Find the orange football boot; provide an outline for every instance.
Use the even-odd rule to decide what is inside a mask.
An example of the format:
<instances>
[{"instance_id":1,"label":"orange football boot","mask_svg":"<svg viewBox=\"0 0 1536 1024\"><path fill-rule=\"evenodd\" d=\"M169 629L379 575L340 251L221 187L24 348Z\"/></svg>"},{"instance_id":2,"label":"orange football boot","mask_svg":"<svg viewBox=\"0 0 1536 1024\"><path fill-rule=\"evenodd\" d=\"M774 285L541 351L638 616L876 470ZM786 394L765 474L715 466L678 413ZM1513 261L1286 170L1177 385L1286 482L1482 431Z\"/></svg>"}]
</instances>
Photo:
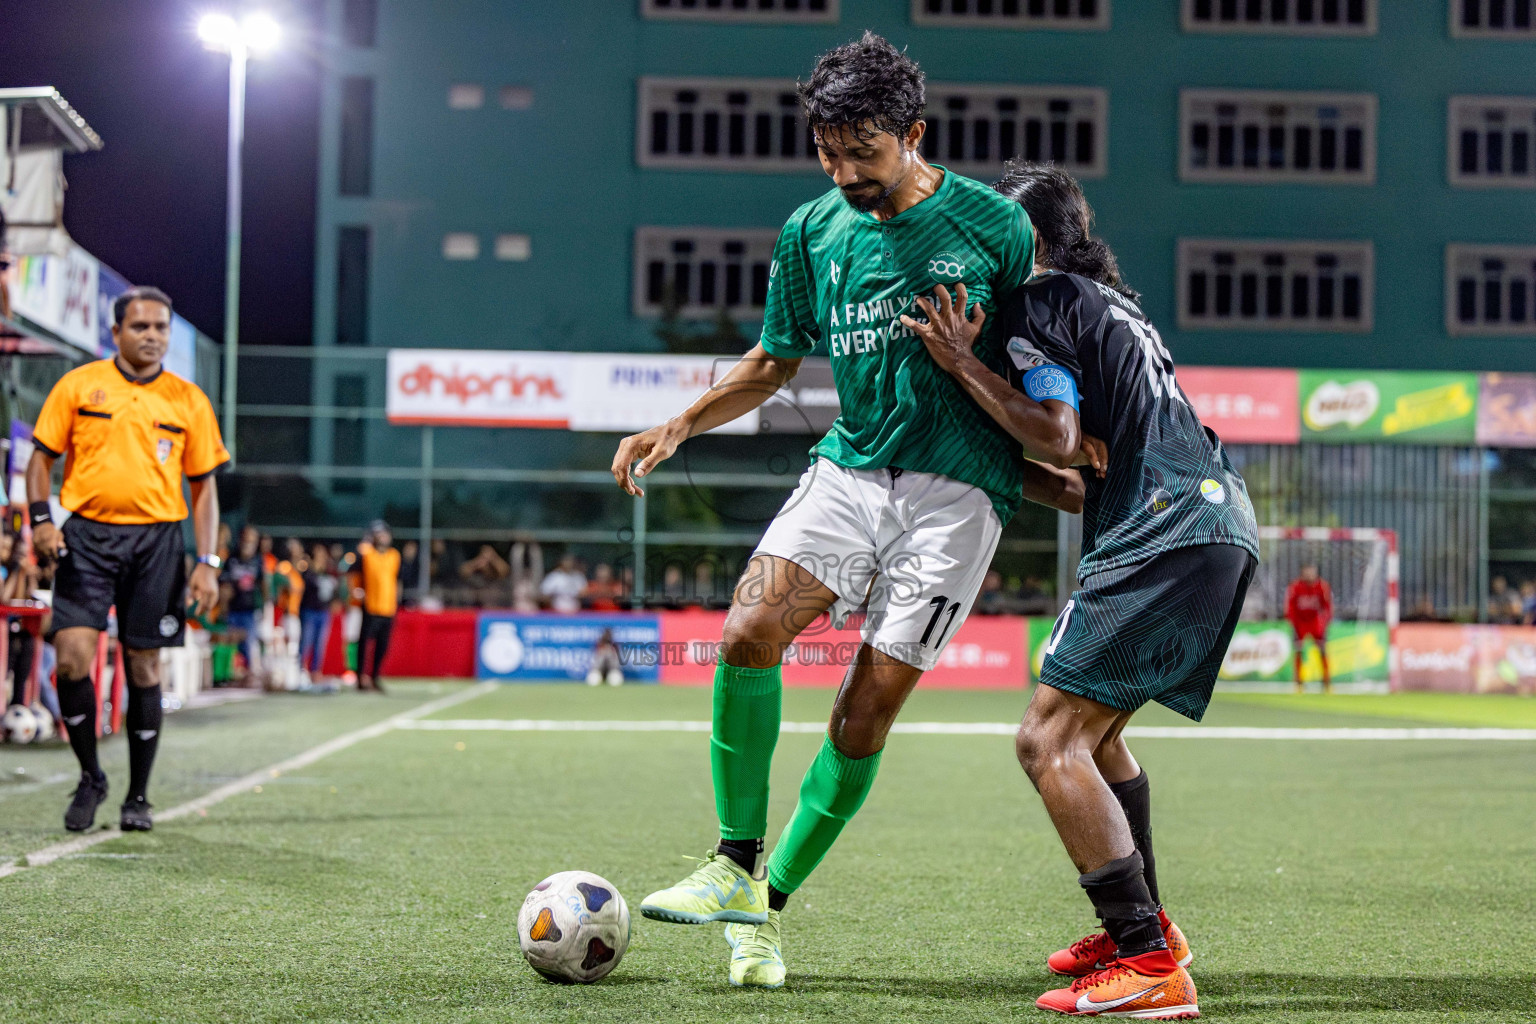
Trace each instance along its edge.
<instances>
[{"instance_id":1,"label":"orange football boot","mask_svg":"<svg viewBox=\"0 0 1536 1024\"><path fill-rule=\"evenodd\" d=\"M1195 986L1187 971L1177 965L1166 950L1158 950L1141 956L1117 961L1107 969L1079 978L1066 988L1048 991L1035 1002L1039 1008L1070 1015L1101 1015L1151 1019L1191 1019L1199 1016Z\"/></svg>"},{"instance_id":2,"label":"orange football boot","mask_svg":"<svg viewBox=\"0 0 1536 1024\"><path fill-rule=\"evenodd\" d=\"M1106 932L1100 931L1079 940L1066 949L1055 952L1048 959L1048 967L1053 973L1073 977L1079 977L1107 968L1116 961L1117 950L1116 943ZM1187 941L1181 930L1171 921L1163 910L1159 909L1158 916L1169 951L1179 967L1188 967L1193 957Z\"/></svg>"}]
</instances>

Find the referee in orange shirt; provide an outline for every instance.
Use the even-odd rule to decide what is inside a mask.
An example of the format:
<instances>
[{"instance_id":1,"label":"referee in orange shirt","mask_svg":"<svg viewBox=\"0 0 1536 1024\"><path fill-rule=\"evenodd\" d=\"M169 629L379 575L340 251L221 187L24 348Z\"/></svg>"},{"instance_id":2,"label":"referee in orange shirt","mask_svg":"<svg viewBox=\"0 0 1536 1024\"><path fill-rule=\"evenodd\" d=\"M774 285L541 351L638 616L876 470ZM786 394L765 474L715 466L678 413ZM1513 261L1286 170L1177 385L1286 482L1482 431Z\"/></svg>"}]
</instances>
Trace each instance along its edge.
<instances>
[{"instance_id":1,"label":"referee in orange shirt","mask_svg":"<svg viewBox=\"0 0 1536 1024\"><path fill-rule=\"evenodd\" d=\"M220 512L211 475L229 461L209 399L195 385L163 370L171 323L171 299L158 289L143 287L125 292L114 301L112 334L119 354L71 370L50 391L34 428L34 450L26 475L35 553L44 561L57 560L50 639L58 650L57 687L60 706L82 774L64 819L70 831L89 830L109 788L96 751L96 700L90 676L100 632L107 627L109 609L115 605L129 683L126 717L131 778L119 821L124 831L147 831L153 826L146 791L162 723L159 648L182 645L187 604L210 611L217 601L219 558L215 555ZM190 483L198 564L187 581L181 523L189 514L182 490L183 475ZM50 515L51 470L57 458L67 455L60 503L73 514L59 530Z\"/></svg>"}]
</instances>

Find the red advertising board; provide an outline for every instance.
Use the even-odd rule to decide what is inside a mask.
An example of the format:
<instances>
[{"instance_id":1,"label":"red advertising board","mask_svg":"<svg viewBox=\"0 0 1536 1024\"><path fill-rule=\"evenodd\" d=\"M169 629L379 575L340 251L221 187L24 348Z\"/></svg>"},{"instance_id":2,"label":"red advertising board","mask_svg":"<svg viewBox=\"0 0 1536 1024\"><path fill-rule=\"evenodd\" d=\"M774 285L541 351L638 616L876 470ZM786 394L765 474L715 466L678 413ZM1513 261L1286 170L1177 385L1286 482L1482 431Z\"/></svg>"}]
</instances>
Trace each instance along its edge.
<instances>
[{"instance_id":1,"label":"red advertising board","mask_svg":"<svg viewBox=\"0 0 1536 1024\"><path fill-rule=\"evenodd\" d=\"M1027 682L1024 618L1012 616L973 616L964 623L944 652L938 665L924 675L920 687L974 689L1025 689ZM665 685L706 685L712 683L726 612L687 611L661 614L662 661L659 680ZM824 615L808 628L786 654L783 672L784 685L800 687L838 687L862 640L854 620L838 631Z\"/></svg>"},{"instance_id":2,"label":"red advertising board","mask_svg":"<svg viewBox=\"0 0 1536 1024\"><path fill-rule=\"evenodd\" d=\"M1297 444L1300 438L1300 425L1297 370L1286 369L1198 367L1190 366L1177 370L1177 379L1194 406L1203 424L1211 428L1226 443L1262 443Z\"/></svg>"},{"instance_id":3,"label":"red advertising board","mask_svg":"<svg viewBox=\"0 0 1536 1024\"><path fill-rule=\"evenodd\" d=\"M1400 684L1401 689L1467 693L1536 693L1536 627L1423 623L1404 623L1397 629L1397 644L1401 667Z\"/></svg>"}]
</instances>

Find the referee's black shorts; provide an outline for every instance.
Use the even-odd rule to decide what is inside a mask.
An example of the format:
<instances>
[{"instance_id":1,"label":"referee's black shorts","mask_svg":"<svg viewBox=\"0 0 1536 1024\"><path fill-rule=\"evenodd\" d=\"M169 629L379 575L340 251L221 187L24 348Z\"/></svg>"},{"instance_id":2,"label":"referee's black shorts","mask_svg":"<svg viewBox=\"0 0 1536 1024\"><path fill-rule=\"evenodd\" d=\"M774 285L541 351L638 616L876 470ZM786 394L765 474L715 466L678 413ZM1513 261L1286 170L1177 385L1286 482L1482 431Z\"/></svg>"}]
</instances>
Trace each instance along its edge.
<instances>
[{"instance_id":1,"label":"referee's black shorts","mask_svg":"<svg viewBox=\"0 0 1536 1024\"><path fill-rule=\"evenodd\" d=\"M186 576L182 528L179 522L140 524L115 524L96 522L74 514L62 527L64 551L60 558L54 584L52 621L48 637L50 641L59 630L72 627L107 628L109 608L116 606L119 639L132 650L182 646L184 637Z\"/></svg>"}]
</instances>

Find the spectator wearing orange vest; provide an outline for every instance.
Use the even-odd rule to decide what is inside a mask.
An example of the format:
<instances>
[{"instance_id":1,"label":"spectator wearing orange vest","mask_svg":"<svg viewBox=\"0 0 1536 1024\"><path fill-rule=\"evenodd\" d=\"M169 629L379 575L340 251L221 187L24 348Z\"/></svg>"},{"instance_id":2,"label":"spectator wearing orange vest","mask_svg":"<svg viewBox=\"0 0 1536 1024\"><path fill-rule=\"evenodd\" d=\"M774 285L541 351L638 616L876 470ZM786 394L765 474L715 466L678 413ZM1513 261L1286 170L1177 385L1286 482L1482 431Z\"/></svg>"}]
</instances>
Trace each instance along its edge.
<instances>
[{"instance_id":1,"label":"spectator wearing orange vest","mask_svg":"<svg viewBox=\"0 0 1536 1024\"><path fill-rule=\"evenodd\" d=\"M368 537L358 548L362 595L363 616L357 654L360 690L384 691L380 681L380 671L386 655L398 602L398 581L401 557L399 551L392 547L392 537L388 525L382 520L376 520L370 527ZM369 658L369 643L372 642L371 662Z\"/></svg>"}]
</instances>

